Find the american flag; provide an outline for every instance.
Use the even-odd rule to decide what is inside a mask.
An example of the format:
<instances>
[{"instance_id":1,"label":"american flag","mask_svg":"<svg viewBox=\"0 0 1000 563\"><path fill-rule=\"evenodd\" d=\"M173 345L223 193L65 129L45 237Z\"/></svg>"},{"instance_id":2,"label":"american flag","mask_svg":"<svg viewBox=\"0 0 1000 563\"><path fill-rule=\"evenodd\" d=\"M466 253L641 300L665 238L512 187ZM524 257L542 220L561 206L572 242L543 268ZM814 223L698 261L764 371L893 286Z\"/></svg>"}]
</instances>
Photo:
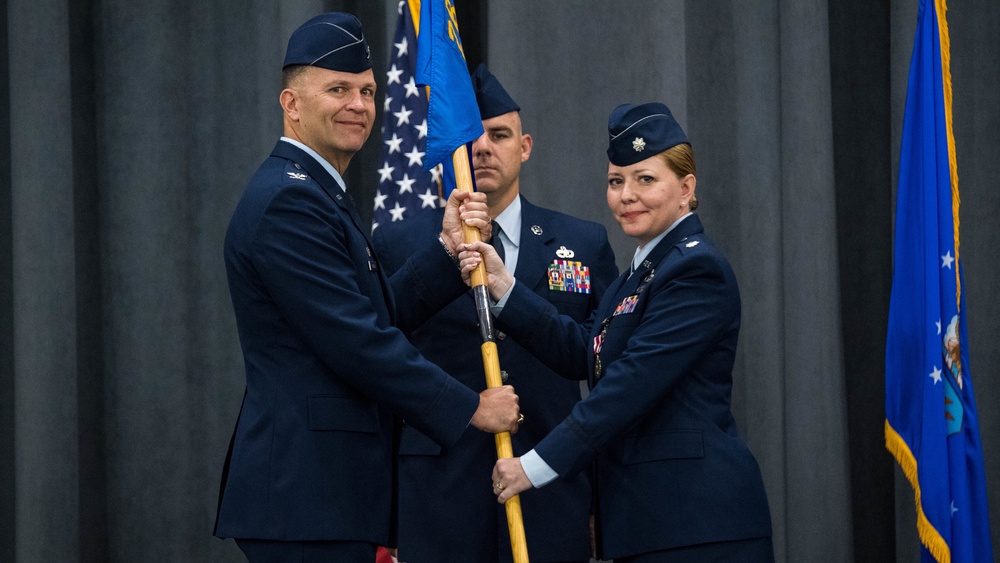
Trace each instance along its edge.
<instances>
[{"instance_id":1,"label":"american flag","mask_svg":"<svg viewBox=\"0 0 1000 563\"><path fill-rule=\"evenodd\" d=\"M416 49L417 45L413 15L406 0L400 0L398 8L399 13L387 78L382 133L381 167L378 171L379 182L374 202L373 229L392 221L402 221L425 210L443 206L445 202L441 198L441 166L428 171L423 169L427 131L427 116L428 106L426 89L417 86L415 82Z\"/></svg>"}]
</instances>

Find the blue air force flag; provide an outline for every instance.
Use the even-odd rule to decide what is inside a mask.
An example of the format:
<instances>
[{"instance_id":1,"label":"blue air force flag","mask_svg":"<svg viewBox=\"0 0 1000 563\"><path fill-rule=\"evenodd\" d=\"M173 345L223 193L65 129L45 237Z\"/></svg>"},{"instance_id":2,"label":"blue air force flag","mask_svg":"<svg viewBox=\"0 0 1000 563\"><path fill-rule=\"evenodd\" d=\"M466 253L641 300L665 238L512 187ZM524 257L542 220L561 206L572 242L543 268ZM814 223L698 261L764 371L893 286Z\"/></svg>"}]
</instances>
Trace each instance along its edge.
<instances>
[{"instance_id":1,"label":"blue air force flag","mask_svg":"<svg viewBox=\"0 0 1000 563\"><path fill-rule=\"evenodd\" d=\"M918 533L923 545L923 560L967 562L992 560L984 468L969 359L959 240L957 167L952 126L949 40L944 0L921 0L915 41L911 62L901 146L894 243L894 267L886 350L886 446L899 463L915 491Z\"/></svg>"}]
</instances>

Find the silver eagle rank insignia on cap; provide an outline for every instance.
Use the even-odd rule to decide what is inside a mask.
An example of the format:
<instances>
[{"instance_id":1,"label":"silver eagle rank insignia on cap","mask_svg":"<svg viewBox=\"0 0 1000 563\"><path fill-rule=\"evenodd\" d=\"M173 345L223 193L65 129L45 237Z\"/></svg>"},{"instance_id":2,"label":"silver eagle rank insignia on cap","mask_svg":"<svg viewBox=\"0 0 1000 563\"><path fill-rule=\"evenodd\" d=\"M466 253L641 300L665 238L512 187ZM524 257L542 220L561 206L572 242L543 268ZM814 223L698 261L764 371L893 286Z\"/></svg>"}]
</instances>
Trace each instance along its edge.
<instances>
[{"instance_id":1,"label":"silver eagle rank insignia on cap","mask_svg":"<svg viewBox=\"0 0 1000 563\"><path fill-rule=\"evenodd\" d=\"M641 137L637 137L633 140L632 145L633 149L637 152L642 152L646 145L645 140Z\"/></svg>"}]
</instances>

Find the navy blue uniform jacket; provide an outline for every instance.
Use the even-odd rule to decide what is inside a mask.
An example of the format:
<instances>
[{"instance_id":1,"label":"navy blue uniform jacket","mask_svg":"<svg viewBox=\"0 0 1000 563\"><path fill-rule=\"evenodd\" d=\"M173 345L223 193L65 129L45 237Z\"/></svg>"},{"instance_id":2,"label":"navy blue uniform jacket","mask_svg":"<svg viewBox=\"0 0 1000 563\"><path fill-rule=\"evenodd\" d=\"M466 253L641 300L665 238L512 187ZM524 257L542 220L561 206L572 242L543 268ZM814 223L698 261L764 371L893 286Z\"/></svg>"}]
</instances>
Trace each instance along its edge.
<instances>
[{"instance_id":1,"label":"navy blue uniform jacket","mask_svg":"<svg viewBox=\"0 0 1000 563\"><path fill-rule=\"evenodd\" d=\"M564 316L517 283L497 322L499 326L562 374L589 374L592 392L534 449L560 475L572 475L593 465L596 476L598 554L607 559L703 543L763 537L771 535L770 515L758 464L738 433L731 411L732 372L740 323L740 301L736 279L727 261L703 233L699 218L692 214L665 236L631 277L624 273L606 292L597 311L584 326ZM600 351L602 377L595 378L594 340L604 324L607 328Z\"/></svg>"},{"instance_id":2,"label":"navy blue uniform jacket","mask_svg":"<svg viewBox=\"0 0 1000 563\"><path fill-rule=\"evenodd\" d=\"M246 371L246 393L224 470L215 534L224 537L282 540L352 540L387 545L393 541L390 530L394 502L393 457L397 414L441 444L452 444L464 434L479 402L477 394L422 357L396 325L408 330L467 289L441 245L433 246L389 280L378 265L360 218L348 197L319 163L295 146L281 141L253 176L235 210L226 235L224 256ZM406 299L394 300L396 283L406 287Z\"/></svg>"},{"instance_id":3,"label":"navy blue uniform jacket","mask_svg":"<svg viewBox=\"0 0 1000 563\"><path fill-rule=\"evenodd\" d=\"M403 429L399 462L400 494L399 547L400 558L410 563L450 561L492 562L511 559L505 511L490 491L491 473L497 456L493 436L469 429L457 443L443 449L409 425ZM596 308L602 294L618 273L604 226L534 206L523 198L519 254L515 273L518 285L553 304L557 311L581 322ZM531 561L589 560L589 518L591 507L591 476L583 471L541 489L524 492L520 499ZM496 338L500 367L520 398L519 405L526 418L512 439L515 456L527 452L572 410L581 397L580 383L560 377L511 339L499 333ZM471 292L467 292L414 332L411 339L423 354L476 392L486 388L475 304ZM441 228L440 210L398 223L381 225L372 236L380 258L390 272L402 267L410 255L428 243ZM590 269L591 293L549 290L547 272L561 246L574 253L571 259Z\"/></svg>"}]
</instances>

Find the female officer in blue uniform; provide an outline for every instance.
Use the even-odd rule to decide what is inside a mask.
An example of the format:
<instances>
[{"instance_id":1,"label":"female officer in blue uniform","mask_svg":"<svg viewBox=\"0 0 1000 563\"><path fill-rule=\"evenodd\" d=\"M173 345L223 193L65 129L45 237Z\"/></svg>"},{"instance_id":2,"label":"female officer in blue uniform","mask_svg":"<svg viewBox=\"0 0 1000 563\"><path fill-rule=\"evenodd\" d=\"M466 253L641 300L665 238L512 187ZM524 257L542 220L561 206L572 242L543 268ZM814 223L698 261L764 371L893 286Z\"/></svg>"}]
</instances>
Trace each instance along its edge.
<instances>
[{"instance_id":1,"label":"female officer in blue uniform","mask_svg":"<svg viewBox=\"0 0 1000 563\"><path fill-rule=\"evenodd\" d=\"M740 299L736 279L728 261L704 233L697 214L695 165L691 145L665 104L621 105L609 117L607 203L625 233L639 242L631 267L608 288L597 310L584 325L562 315L528 289L516 284L488 244L472 244L461 255L465 273L486 259L492 297L498 300L497 326L566 378L588 379L592 392L531 451L519 458L499 460L493 472L493 487L500 503L525 490L580 471L594 470L597 556L621 563L647 563L703 561L773 561L769 508L758 464L739 435L731 410L732 373L740 323Z\"/></svg>"}]
</instances>

